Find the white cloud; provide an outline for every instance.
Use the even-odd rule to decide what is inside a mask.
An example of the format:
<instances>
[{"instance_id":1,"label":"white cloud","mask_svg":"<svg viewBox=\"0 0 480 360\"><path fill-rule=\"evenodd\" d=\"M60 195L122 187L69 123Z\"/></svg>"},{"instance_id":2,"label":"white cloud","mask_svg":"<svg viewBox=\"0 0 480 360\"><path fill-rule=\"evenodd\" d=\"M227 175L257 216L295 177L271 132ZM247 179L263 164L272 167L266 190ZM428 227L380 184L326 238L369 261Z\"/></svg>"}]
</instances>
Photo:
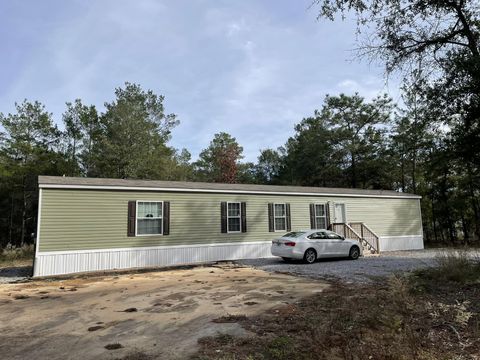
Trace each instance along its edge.
<instances>
[{"instance_id":1,"label":"white cloud","mask_svg":"<svg viewBox=\"0 0 480 360\"><path fill-rule=\"evenodd\" d=\"M173 131L172 146L189 148L195 157L206 146L216 132L228 131L243 145L247 160L255 160L260 148L281 146L293 132L293 125L320 108L325 94L358 92L367 99L392 88L385 85L380 70L355 61L347 61L355 36L353 23L332 22L316 22L315 10L306 11L311 0L270 2L244 1L240 2L205 0L195 2L144 0L136 2L111 0L91 3L80 2L56 4L56 12L49 11L47 6L32 1L26 12L19 4L18 13L0 15L0 31L11 35L23 57L23 61L0 70L0 75L9 73L0 90L0 111L12 111L14 101L20 101L25 98L42 100L59 121L65 103L79 97L102 108L104 101L112 101L114 88L122 85L124 81L138 82L144 87L165 95L166 111L178 113L181 125ZM23 17L21 22L2 29L2 16ZM31 43L28 48L24 38L14 38L26 30L17 27L36 26L27 32ZM12 53L0 45L1 53Z\"/></svg>"}]
</instances>

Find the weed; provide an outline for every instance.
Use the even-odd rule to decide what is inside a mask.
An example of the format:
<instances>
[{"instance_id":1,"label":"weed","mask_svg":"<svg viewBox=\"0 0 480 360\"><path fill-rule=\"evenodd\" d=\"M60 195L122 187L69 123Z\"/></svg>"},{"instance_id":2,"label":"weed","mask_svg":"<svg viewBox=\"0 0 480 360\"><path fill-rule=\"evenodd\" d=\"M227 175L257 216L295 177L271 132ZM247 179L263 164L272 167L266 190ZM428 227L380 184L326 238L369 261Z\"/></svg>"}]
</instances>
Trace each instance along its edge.
<instances>
[{"instance_id":1,"label":"weed","mask_svg":"<svg viewBox=\"0 0 480 360\"><path fill-rule=\"evenodd\" d=\"M438 255L436 259L437 266L432 268L426 269L419 273L422 276L428 279L439 283L446 282L451 282L461 284L467 284L477 282L480 280L480 263L479 259L470 257L466 251L457 251L455 252L448 252Z\"/></svg>"},{"instance_id":2,"label":"weed","mask_svg":"<svg viewBox=\"0 0 480 360\"><path fill-rule=\"evenodd\" d=\"M34 245L25 245L21 247L15 247L9 243L4 249L0 251L0 261L11 261L18 260L29 259L33 258L34 254Z\"/></svg>"},{"instance_id":3,"label":"weed","mask_svg":"<svg viewBox=\"0 0 480 360\"><path fill-rule=\"evenodd\" d=\"M292 338L285 336L279 336L274 339L267 344L265 351L265 357L268 359L287 360L297 358L297 353L294 345L294 341Z\"/></svg>"},{"instance_id":4,"label":"weed","mask_svg":"<svg viewBox=\"0 0 480 360\"><path fill-rule=\"evenodd\" d=\"M219 344L224 345L228 344L234 341L234 337L232 335L226 334L218 334L215 338L215 339Z\"/></svg>"}]
</instances>

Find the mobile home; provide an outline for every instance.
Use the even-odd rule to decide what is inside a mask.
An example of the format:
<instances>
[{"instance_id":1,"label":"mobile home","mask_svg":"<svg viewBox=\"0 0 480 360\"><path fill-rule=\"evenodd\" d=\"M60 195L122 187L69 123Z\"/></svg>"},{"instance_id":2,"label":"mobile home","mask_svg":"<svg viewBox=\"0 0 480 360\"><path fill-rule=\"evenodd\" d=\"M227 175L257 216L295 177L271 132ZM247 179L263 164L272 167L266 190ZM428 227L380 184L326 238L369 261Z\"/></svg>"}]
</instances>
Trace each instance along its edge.
<instances>
[{"instance_id":1,"label":"mobile home","mask_svg":"<svg viewBox=\"0 0 480 360\"><path fill-rule=\"evenodd\" d=\"M424 248L419 196L390 191L310 187L157 181L39 176L39 201L34 276L46 276L82 272L198 263L210 261L270 257L271 240L290 230L328 228L350 237L358 237L368 250L375 252Z\"/></svg>"}]
</instances>

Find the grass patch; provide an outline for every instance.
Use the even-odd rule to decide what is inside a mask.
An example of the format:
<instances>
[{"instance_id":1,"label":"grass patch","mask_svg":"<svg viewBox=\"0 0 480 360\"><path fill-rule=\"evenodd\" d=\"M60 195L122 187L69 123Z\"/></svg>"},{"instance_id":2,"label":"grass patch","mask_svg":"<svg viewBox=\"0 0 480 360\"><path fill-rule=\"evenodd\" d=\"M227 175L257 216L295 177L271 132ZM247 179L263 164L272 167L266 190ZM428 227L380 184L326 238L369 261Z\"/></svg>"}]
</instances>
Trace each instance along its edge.
<instances>
[{"instance_id":1,"label":"grass patch","mask_svg":"<svg viewBox=\"0 0 480 360\"><path fill-rule=\"evenodd\" d=\"M437 266L432 268L424 269L415 272L415 275L429 285L439 286L456 284L465 285L480 282L480 258L471 256L467 251L456 251L454 252L446 252L441 254L436 257Z\"/></svg>"},{"instance_id":2,"label":"grass patch","mask_svg":"<svg viewBox=\"0 0 480 360\"><path fill-rule=\"evenodd\" d=\"M199 341L200 351L194 358L208 360L215 359L258 360L291 359L428 359L472 358L480 353L480 276L478 263L464 254L438 258L438 267L417 272L412 275L399 275L390 277L387 282L380 282L376 285L354 286L336 285L322 293L306 299L295 305L288 305L278 311L269 311L259 316L242 319L239 323L254 335L242 338L221 336L205 338Z\"/></svg>"},{"instance_id":3,"label":"grass patch","mask_svg":"<svg viewBox=\"0 0 480 360\"><path fill-rule=\"evenodd\" d=\"M0 267L25 266L31 264L33 260L34 254L34 245L25 245L21 247L14 247L9 244L4 249L0 250Z\"/></svg>"}]
</instances>

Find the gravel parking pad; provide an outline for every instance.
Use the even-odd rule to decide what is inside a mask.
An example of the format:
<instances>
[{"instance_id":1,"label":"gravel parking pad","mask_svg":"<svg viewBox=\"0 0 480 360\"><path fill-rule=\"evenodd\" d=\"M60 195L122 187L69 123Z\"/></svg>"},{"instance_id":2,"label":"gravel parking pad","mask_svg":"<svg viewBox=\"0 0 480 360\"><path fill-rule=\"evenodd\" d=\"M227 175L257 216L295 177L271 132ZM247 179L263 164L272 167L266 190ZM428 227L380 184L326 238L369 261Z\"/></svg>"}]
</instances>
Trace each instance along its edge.
<instances>
[{"instance_id":1,"label":"gravel parking pad","mask_svg":"<svg viewBox=\"0 0 480 360\"><path fill-rule=\"evenodd\" d=\"M357 260L339 259L331 259L319 260L315 263L310 265L299 262L292 262L288 263L279 258L272 258L245 260L238 262L241 264L272 272L290 273L298 276L302 276L320 279L335 280L340 280L347 283L366 283L373 282L375 278L387 276L396 273L408 272L417 269L436 265L435 257L440 253L445 252L442 250L418 250L420 251L387 252L380 255L368 255Z\"/></svg>"}]
</instances>

